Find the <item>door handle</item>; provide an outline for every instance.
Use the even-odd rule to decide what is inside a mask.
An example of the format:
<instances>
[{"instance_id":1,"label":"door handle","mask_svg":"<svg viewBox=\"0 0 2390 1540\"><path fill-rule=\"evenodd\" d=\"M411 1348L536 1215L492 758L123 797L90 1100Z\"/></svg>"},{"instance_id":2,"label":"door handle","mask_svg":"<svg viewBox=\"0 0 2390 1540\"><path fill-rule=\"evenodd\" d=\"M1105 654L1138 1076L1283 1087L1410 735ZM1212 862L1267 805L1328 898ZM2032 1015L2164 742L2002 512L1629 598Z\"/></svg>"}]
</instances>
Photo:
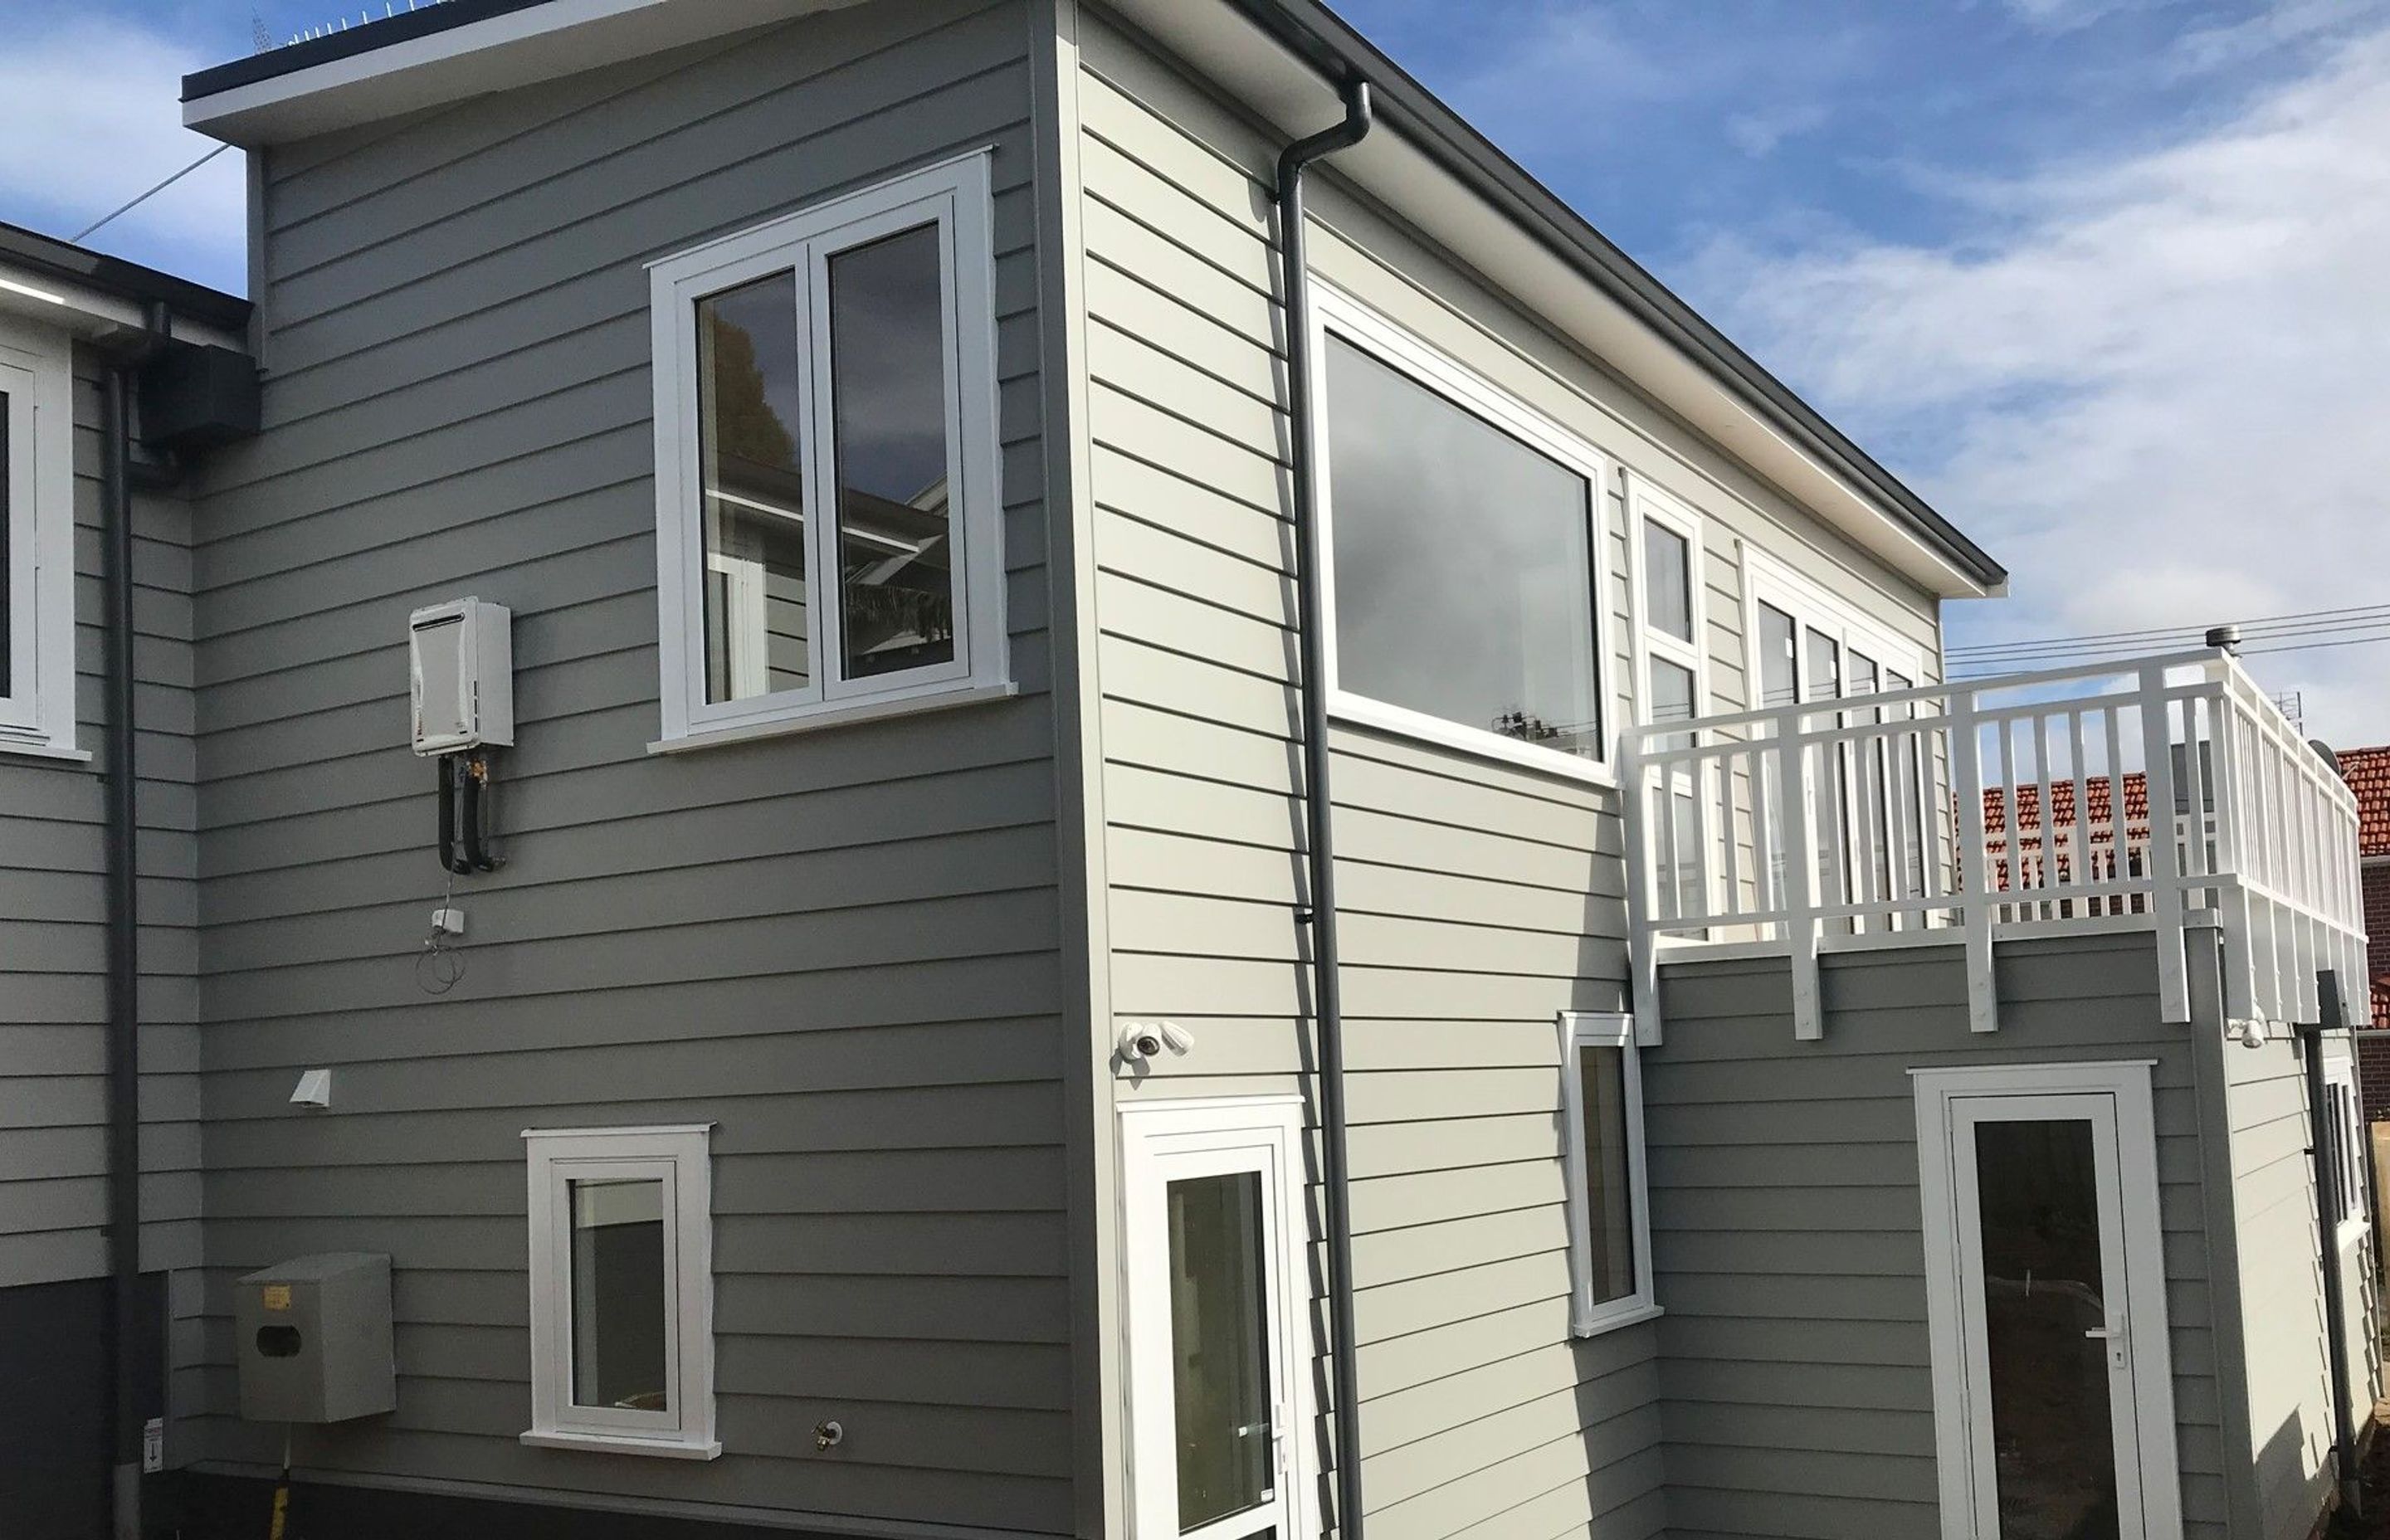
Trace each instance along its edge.
<instances>
[{"instance_id":1,"label":"door handle","mask_svg":"<svg viewBox=\"0 0 2390 1540\"><path fill-rule=\"evenodd\" d=\"M2102 1327L2085 1329L2085 1339L2103 1341L2107 1343L2107 1354L2111 1369L2121 1370L2127 1367L2129 1338L2125 1323L2120 1320Z\"/></svg>"}]
</instances>

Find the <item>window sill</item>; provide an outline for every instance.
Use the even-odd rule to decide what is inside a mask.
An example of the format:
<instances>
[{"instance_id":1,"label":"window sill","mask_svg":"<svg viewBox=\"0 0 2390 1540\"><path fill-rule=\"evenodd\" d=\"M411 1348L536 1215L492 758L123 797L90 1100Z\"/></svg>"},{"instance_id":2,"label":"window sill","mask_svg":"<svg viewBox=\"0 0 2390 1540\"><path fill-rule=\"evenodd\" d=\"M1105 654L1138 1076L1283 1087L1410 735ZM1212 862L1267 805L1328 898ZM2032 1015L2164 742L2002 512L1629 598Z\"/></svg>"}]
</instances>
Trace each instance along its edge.
<instances>
[{"instance_id":1,"label":"window sill","mask_svg":"<svg viewBox=\"0 0 2390 1540\"><path fill-rule=\"evenodd\" d=\"M912 695L867 699L825 706L808 706L797 714L780 715L731 725L698 728L680 736L662 738L647 745L649 754L670 754L831 728L939 710L951 709L1017 697L1020 687L1009 681L997 684L960 683Z\"/></svg>"},{"instance_id":2,"label":"window sill","mask_svg":"<svg viewBox=\"0 0 2390 1540\"><path fill-rule=\"evenodd\" d=\"M1597 1315L1591 1322L1582 1325L1572 1323L1570 1334L1574 1340L1584 1341L1658 1318L1664 1314L1664 1308L1655 1303L1641 1305L1609 1315Z\"/></svg>"},{"instance_id":3,"label":"window sill","mask_svg":"<svg viewBox=\"0 0 2390 1540\"><path fill-rule=\"evenodd\" d=\"M40 737L23 736L0 729L0 758L25 758L41 759L68 764L90 764L94 758L94 753Z\"/></svg>"},{"instance_id":4,"label":"window sill","mask_svg":"<svg viewBox=\"0 0 2390 1540\"><path fill-rule=\"evenodd\" d=\"M1615 791L1618 782L1614 769L1605 762L1588 759L1422 713L1337 689L1330 693L1328 708L1332 723L1360 727L1482 760L1497 762Z\"/></svg>"},{"instance_id":5,"label":"window sill","mask_svg":"<svg viewBox=\"0 0 2390 1540\"><path fill-rule=\"evenodd\" d=\"M679 1437L644 1437L627 1433L536 1430L521 1432L520 1442L528 1446L602 1453L623 1454L680 1459L711 1460L722 1454L722 1444L716 1440L689 1441Z\"/></svg>"}]
</instances>

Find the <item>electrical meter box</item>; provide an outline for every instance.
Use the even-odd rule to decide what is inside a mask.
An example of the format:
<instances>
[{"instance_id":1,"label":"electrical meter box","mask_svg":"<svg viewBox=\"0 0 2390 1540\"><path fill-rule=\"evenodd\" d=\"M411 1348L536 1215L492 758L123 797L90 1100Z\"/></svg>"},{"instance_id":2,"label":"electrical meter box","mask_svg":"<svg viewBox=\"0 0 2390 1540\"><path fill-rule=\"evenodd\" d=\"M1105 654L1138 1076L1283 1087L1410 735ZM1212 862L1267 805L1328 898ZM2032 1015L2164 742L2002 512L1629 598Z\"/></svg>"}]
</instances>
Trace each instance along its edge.
<instances>
[{"instance_id":1,"label":"electrical meter box","mask_svg":"<svg viewBox=\"0 0 2390 1540\"><path fill-rule=\"evenodd\" d=\"M263 1422L332 1423L395 1409L391 1257L373 1253L329 1253L301 1257L241 1277L236 1286L236 1319L240 1416Z\"/></svg>"},{"instance_id":2,"label":"electrical meter box","mask_svg":"<svg viewBox=\"0 0 2390 1540\"><path fill-rule=\"evenodd\" d=\"M409 621L413 749L419 755L442 755L489 746L510 746L514 740L509 610L505 607L469 597L415 610Z\"/></svg>"}]
</instances>

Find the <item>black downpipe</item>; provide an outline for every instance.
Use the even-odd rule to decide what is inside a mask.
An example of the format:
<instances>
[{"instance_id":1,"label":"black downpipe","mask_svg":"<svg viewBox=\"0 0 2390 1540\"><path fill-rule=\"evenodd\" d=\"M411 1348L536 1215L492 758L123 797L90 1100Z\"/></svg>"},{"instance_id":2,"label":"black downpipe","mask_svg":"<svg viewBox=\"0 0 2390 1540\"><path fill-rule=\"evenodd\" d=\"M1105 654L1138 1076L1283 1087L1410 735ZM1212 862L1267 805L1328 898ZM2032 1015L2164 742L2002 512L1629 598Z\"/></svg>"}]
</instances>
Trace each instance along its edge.
<instances>
[{"instance_id":1,"label":"black downpipe","mask_svg":"<svg viewBox=\"0 0 2390 1540\"><path fill-rule=\"evenodd\" d=\"M2325 1138L2326 1119L2331 1116L2322 1069L2322 1040L2325 1030L2341 1030L2346 1025L2337 970L2326 969L2319 973L2319 1023L2297 1025L2295 1030L2301 1041L2310 1123L2310 1150L2315 1171L2320 1264L2325 1308L2339 1493L2345 1519L2355 1519L2362 1510L2362 1485L2357 1465L2356 1436L2349 1405L2351 1390L2341 1263L2337 1232L2338 1215L2330 1212L2329 1195L2335 1191L2341 1174L2330 1170L2329 1141Z\"/></svg>"},{"instance_id":2,"label":"black downpipe","mask_svg":"<svg viewBox=\"0 0 2390 1540\"><path fill-rule=\"evenodd\" d=\"M1331 1345L1337 1529L1342 1540L1361 1540L1363 1523L1343 1054L1325 673L1327 648L1320 614L1313 404L1315 359L1311 356L1304 196L1304 172L1314 162L1359 143L1372 127L1369 85L1356 79L1344 86L1345 117L1341 123L1286 147L1277 164L1277 195L1288 363L1291 468L1295 522L1298 621L1304 654L1301 673L1309 904L1297 917L1310 927L1317 1029Z\"/></svg>"},{"instance_id":3,"label":"black downpipe","mask_svg":"<svg viewBox=\"0 0 2390 1540\"><path fill-rule=\"evenodd\" d=\"M133 1355L143 1340L140 1298L138 909L137 905L133 637L133 532L130 401L133 370L121 363L107 374L104 481L106 767L105 838L107 872L108 1245L112 1288L111 1331L107 1356L111 1385L109 1462L116 1540L136 1540L141 1532L140 1484L145 1409L138 1398Z\"/></svg>"}]
</instances>

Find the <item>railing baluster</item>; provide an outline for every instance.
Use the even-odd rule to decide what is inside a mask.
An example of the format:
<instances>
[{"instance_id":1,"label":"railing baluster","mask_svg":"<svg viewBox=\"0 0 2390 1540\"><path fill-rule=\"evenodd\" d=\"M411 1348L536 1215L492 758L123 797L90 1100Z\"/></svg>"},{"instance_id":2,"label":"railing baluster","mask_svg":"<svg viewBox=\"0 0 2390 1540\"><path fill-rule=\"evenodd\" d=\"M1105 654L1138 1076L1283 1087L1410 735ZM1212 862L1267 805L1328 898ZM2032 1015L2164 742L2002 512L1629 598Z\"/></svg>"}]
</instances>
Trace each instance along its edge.
<instances>
[{"instance_id":1,"label":"railing baluster","mask_svg":"<svg viewBox=\"0 0 2390 1540\"><path fill-rule=\"evenodd\" d=\"M2139 700L2152 837L2145 863L2150 881L2150 912L2156 930L2161 1020L2177 1025L2190 1021L2189 990L2183 930L2179 850L2171 831L2175 801L2165 669L2152 662L2139 670ZM2167 836L2160 840L2156 834L2161 815L2166 819Z\"/></svg>"}]
</instances>

